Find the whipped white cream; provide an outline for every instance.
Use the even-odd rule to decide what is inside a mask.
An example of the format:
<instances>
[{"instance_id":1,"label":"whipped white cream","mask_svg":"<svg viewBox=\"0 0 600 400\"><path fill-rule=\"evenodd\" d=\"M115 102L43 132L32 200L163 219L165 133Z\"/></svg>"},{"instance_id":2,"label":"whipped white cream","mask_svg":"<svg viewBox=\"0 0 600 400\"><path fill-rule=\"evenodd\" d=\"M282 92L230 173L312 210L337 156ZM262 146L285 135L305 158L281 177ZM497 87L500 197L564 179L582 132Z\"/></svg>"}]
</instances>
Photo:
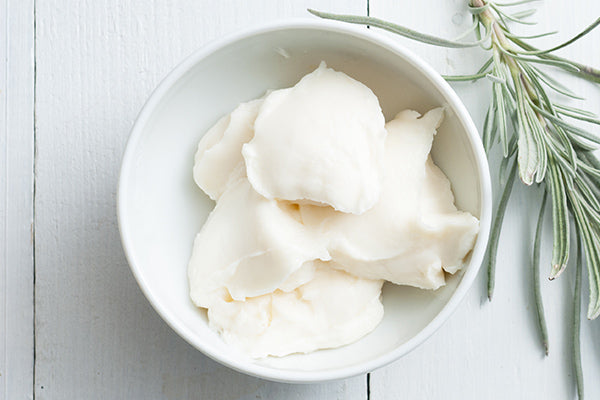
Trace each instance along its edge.
<instances>
[{"instance_id":1,"label":"whipped white cream","mask_svg":"<svg viewBox=\"0 0 600 400\"><path fill-rule=\"evenodd\" d=\"M342 213L326 207L300 206L303 223L328 237L328 251L341 268L357 276L373 279L384 279L396 284L410 285L426 289L435 289L445 284L444 270L454 272L462 266L462 261L473 245L478 229L478 220L468 213L457 211L448 180L433 163L429 155L434 135L443 117L443 109L437 107L420 118L418 112L407 110L400 113L385 126L388 131L385 147L383 187L380 200L373 208L361 215Z\"/></svg>"},{"instance_id":2,"label":"whipped white cream","mask_svg":"<svg viewBox=\"0 0 600 400\"><path fill-rule=\"evenodd\" d=\"M221 333L224 340L254 358L260 358L268 356L283 356L293 353L305 353L325 348L337 347L354 342L375 328L381 320L384 312L380 297L383 281L361 279L333 267L328 263L315 261L313 267L313 276L308 282L288 292L277 290L272 293L240 301L223 298L216 299L209 309L208 315L211 327Z\"/></svg>"},{"instance_id":3,"label":"whipped white cream","mask_svg":"<svg viewBox=\"0 0 600 400\"><path fill-rule=\"evenodd\" d=\"M300 268L304 262L317 259L328 260L329 255L320 236L314 235L295 219L290 208L281 207L276 201L264 198L254 191L246 178L241 178L223 193L195 240L188 271L191 298L196 305L202 307L209 307L213 297L225 291L236 301L273 292L294 272Z\"/></svg>"},{"instance_id":4,"label":"whipped white cream","mask_svg":"<svg viewBox=\"0 0 600 400\"><path fill-rule=\"evenodd\" d=\"M379 200L382 162L386 132L384 128L385 121L377 98L369 88L345 74L328 68L323 62L318 69L302 78L294 87L274 91L266 96L254 125L255 135L243 148L242 153L246 163L248 178L255 190L266 198L328 205L339 211L360 214L372 207Z\"/></svg>"},{"instance_id":5,"label":"whipped white cream","mask_svg":"<svg viewBox=\"0 0 600 400\"><path fill-rule=\"evenodd\" d=\"M246 171L241 151L243 144L248 142L254 136L254 122L257 116L259 108L262 103L263 99L257 99L246 103L242 103L230 114L220 119L200 140L195 157L195 163L193 169L193 176L196 183L211 199L216 200L224 193L229 186L240 178L246 176Z\"/></svg>"}]
</instances>

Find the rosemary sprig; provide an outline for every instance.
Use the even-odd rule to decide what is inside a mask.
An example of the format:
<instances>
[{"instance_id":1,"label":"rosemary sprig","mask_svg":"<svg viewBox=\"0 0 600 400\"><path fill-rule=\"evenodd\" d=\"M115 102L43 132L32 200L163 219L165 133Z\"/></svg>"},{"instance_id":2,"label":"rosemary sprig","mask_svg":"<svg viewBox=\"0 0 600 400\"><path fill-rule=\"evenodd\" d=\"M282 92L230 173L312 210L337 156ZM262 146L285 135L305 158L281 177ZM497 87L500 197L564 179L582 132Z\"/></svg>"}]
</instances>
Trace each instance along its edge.
<instances>
[{"instance_id":1,"label":"rosemary sprig","mask_svg":"<svg viewBox=\"0 0 600 400\"><path fill-rule=\"evenodd\" d=\"M473 81L485 78L492 82L491 102L486 115L482 133L483 145L488 153L494 144L500 143L503 156L500 171L502 181L511 160L515 160L504 189L494 220L488 248L488 296L491 301L493 292L496 254L502 222L517 169L521 181L528 186L535 184L543 185L545 190L534 242L534 276L538 276L540 244L544 206L548 195L552 203L553 251L549 279L556 279L568 265L571 231L570 226L573 219L577 239L584 249L589 281L588 319L594 319L600 315L600 162L593 152L600 144L597 128L600 124L600 117L588 111L557 102L554 97L582 99L542 68L549 67L560 69L591 82L600 83L600 70L557 56L553 52L572 44L600 25L600 17L571 39L543 51L528 43L527 39L550 35L554 32L531 36L520 36L510 31L508 23L533 24L525 19L534 13L533 9L515 13L507 11L511 6L530 3L536 0L518 0L507 4L484 0L467 0L474 24L456 40L448 40L421 33L393 23L370 17L332 14L308 10L318 17L380 28L428 44L453 48L480 47L491 55L478 71L471 74L444 77L449 81ZM547 352L548 342L538 278L533 281L542 344ZM572 334L576 366L579 362L579 324L574 322ZM583 395L580 367L575 367L579 398ZM460 40L473 32L477 40L467 42ZM577 296L581 296L580 277L575 290ZM579 256L576 263L578 270L584 261ZM586 124L584 128L574 124L573 119Z\"/></svg>"},{"instance_id":2,"label":"rosemary sprig","mask_svg":"<svg viewBox=\"0 0 600 400\"><path fill-rule=\"evenodd\" d=\"M476 32L478 40L470 42L448 40L425 34L373 17L341 15L308 10L313 14L323 18L376 27L422 42L439 46L458 48L479 46L492 52L492 56L476 74L445 77L451 81L463 81L487 78L492 82L492 101L486 117L482 138L487 151L496 142L501 142L504 158L513 158L512 144L516 138L516 150L520 179L524 184L544 183L552 198L554 244L550 279L556 278L565 268L569 259L570 236L570 217L574 217L583 239L590 278L590 298L587 317L594 320L600 313L600 164L591 151L600 143L600 136L573 124L565 118L577 119L591 124L600 125L600 118L590 112L557 103L550 99L549 90L573 98L578 97L540 68L538 64L559 68L593 82L600 82L600 71L551 54L554 51L566 47L584 36L600 24L600 17L577 35L563 43L546 50L540 50L526 43L523 38L510 32L506 21L522 23L532 12L509 14L503 8L534 1L527 0L504 4L481 0L469 0L468 8L473 15L474 25L468 30ZM492 230L488 259L489 280L488 295L491 299L494 286L495 249L500 231L499 227ZM510 188L498 209L496 220L500 222L510 193ZM514 123L516 130L509 129Z\"/></svg>"}]
</instances>

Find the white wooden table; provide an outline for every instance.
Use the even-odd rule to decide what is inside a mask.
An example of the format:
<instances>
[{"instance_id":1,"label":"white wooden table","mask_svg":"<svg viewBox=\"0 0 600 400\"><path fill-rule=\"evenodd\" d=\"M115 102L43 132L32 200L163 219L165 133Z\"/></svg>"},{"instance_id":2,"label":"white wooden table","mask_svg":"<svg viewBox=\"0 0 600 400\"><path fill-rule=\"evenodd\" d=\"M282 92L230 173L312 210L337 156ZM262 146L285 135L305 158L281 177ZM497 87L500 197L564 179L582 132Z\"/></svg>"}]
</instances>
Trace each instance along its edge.
<instances>
[{"instance_id":1,"label":"white wooden table","mask_svg":"<svg viewBox=\"0 0 600 400\"><path fill-rule=\"evenodd\" d=\"M496 293L491 305L485 300L483 271L456 313L431 339L403 359L365 376L320 385L292 385L267 382L236 373L208 359L174 334L152 309L132 278L120 244L115 213L115 196L120 160L130 127L144 101L163 76L187 55L214 39L243 28L284 17L308 17L306 7L345 13L371 14L444 37L454 37L471 24L464 0L403 1L389 0L305 0L153 0L0 0L0 52L3 61L0 71L0 213L0 399L347 399L569 399L575 397L567 336L573 280L572 267L558 281L542 283L550 334L550 355L545 358L537 339L530 286L530 249L539 192L518 187L511 202L499 254ZM539 6L537 32L558 29L561 34L543 44L569 37L600 15L600 2L549 0ZM474 73L483 57L477 49L462 51L441 49L399 39L444 73ZM587 399L600 399L600 322L582 322L583 359ZM454 85L480 127L488 100L486 83ZM561 53L579 61L600 66L600 29ZM600 113L600 89L565 76L564 81L587 97L587 107ZM549 243L543 248L543 263L549 265Z\"/></svg>"}]
</instances>

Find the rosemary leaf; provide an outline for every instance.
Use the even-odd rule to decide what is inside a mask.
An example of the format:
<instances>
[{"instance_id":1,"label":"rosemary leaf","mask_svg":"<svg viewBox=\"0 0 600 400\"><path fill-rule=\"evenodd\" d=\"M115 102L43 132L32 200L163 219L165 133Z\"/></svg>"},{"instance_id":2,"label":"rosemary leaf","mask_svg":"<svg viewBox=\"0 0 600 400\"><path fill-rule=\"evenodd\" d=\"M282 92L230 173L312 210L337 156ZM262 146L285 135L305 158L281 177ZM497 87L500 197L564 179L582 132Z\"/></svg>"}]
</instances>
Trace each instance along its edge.
<instances>
[{"instance_id":1,"label":"rosemary leaf","mask_svg":"<svg viewBox=\"0 0 600 400\"><path fill-rule=\"evenodd\" d=\"M533 257L533 291L535 300L536 314L540 336L546 357L549 353L549 346L547 325L545 318L543 302L541 293L540 276L540 252L543 220L547 197L547 191L544 191L537 223L534 242Z\"/></svg>"},{"instance_id":2,"label":"rosemary leaf","mask_svg":"<svg viewBox=\"0 0 600 400\"><path fill-rule=\"evenodd\" d=\"M480 68L477 72L477 74L482 73L487 70L490 65L491 67L491 65L493 61L493 57L489 57L486 61Z\"/></svg>"},{"instance_id":3,"label":"rosemary leaf","mask_svg":"<svg viewBox=\"0 0 600 400\"><path fill-rule=\"evenodd\" d=\"M546 129L549 134L547 137L552 143L554 140L553 134L558 137L559 143L564 152L564 159L569 167L568 171L570 176L575 176L577 167L577 154L568 134L564 130L563 128L554 124L550 122L549 126L552 126L553 130L548 129L548 124Z\"/></svg>"},{"instance_id":4,"label":"rosemary leaf","mask_svg":"<svg viewBox=\"0 0 600 400\"><path fill-rule=\"evenodd\" d=\"M525 107L527 121L532 138L536 148L536 152L537 160L535 169L536 171L535 181L538 183L542 182L545 176L547 165L547 146L544 140L545 132L540 120L531 107Z\"/></svg>"},{"instance_id":5,"label":"rosemary leaf","mask_svg":"<svg viewBox=\"0 0 600 400\"><path fill-rule=\"evenodd\" d=\"M586 217L591 222L595 224L600 224L600 215L598 212L598 203L596 199L590 201L589 194L591 193L591 189L580 180L578 184L576 180L576 190L572 193L573 195L581 205L586 215Z\"/></svg>"},{"instance_id":6,"label":"rosemary leaf","mask_svg":"<svg viewBox=\"0 0 600 400\"><path fill-rule=\"evenodd\" d=\"M539 58L529 57L523 56L513 51L510 51L500 47L500 50L505 54L521 61L532 63L536 63L548 65L560 68L567 71L573 73L577 73L581 71L577 64L568 60L561 60L546 58Z\"/></svg>"},{"instance_id":7,"label":"rosemary leaf","mask_svg":"<svg viewBox=\"0 0 600 400\"><path fill-rule=\"evenodd\" d=\"M579 164L578 162L578 167L587 173L588 175L593 177L597 179L600 179L600 170L596 168L590 166L582 162L580 162Z\"/></svg>"},{"instance_id":8,"label":"rosemary leaf","mask_svg":"<svg viewBox=\"0 0 600 400\"><path fill-rule=\"evenodd\" d=\"M532 55L538 55L547 54L555 51L565 47L569 45L583 37L594 29L600 25L600 17L587 27L581 32L570 39L556 46L546 50L542 50L522 51L518 52L521 54Z\"/></svg>"},{"instance_id":9,"label":"rosemary leaf","mask_svg":"<svg viewBox=\"0 0 600 400\"><path fill-rule=\"evenodd\" d=\"M517 143L515 137L513 136L509 144L509 156L502 158L499 169L499 182L502 187L506 184L508 178L507 175L507 171L509 163L512 159L512 157L517 150Z\"/></svg>"},{"instance_id":10,"label":"rosemary leaf","mask_svg":"<svg viewBox=\"0 0 600 400\"><path fill-rule=\"evenodd\" d=\"M568 208L565 187L565 182L556 162L553 162L553 158L551 155L549 166L549 179L552 198L553 231L554 243L553 247L552 266L550 278L552 280L559 276L566 266L568 261L570 241Z\"/></svg>"},{"instance_id":11,"label":"rosemary leaf","mask_svg":"<svg viewBox=\"0 0 600 400\"><path fill-rule=\"evenodd\" d=\"M595 319L600 312L600 301L598 288L600 281L600 248L600 239L590 225L589 220L586 219L578 199L573 199L572 203L576 222L579 232L583 239L588 269L589 283L590 290L588 310L587 314L589 319Z\"/></svg>"},{"instance_id":12,"label":"rosemary leaf","mask_svg":"<svg viewBox=\"0 0 600 400\"><path fill-rule=\"evenodd\" d=\"M560 104L554 104L555 108L560 109L584 116L585 116L596 119L599 118L597 115L592 112L585 110Z\"/></svg>"},{"instance_id":13,"label":"rosemary leaf","mask_svg":"<svg viewBox=\"0 0 600 400\"><path fill-rule=\"evenodd\" d=\"M537 145L533 136L533 132L528 120L524 90L520 82L515 82L517 90L518 106L518 153L519 175L523 184L530 185L533 183L535 174L537 170L538 162Z\"/></svg>"},{"instance_id":14,"label":"rosemary leaf","mask_svg":"<svg viewBox=\"0 0 600 400\"><path fill-rule=\"evenodd\" d=\"M513 2L505 3L495 3L496 6L503 7L507 7L519 5L526 4L537 1L542 1L540 0L522 0Z\"/></svg>"},{"instance_id":15,"label":"rosemary leaf","mask_svg":"<svg viewBox=\"0 0 600 400\"><path fill-rule=\"evenodd\" d=\"M503 17L507 20L517 23L527 25L534 25L538 24L536 22L524 21L517 15L512 15L501 11L499 7L494 7L494 3L490 2L486 4L491 4L491 6L497 13L499 15Z\"/></svg>"},{"instance_id":16,"label":"rosemary leaf","mask_svg":"<svg viewBox=\"0 0 600 400\"><path fill-rule=\"evenodd\" d=\"M474 81L483 78L487 76L489 72L485 72L492 63L492 57L490 57L481 67L475 74L467 75L442 75L443 78L448 81L467 81L471 80Z\"/></svg>"},{"instance_id":17,"label":"rosemary leaf","mask_svg":"<svg viewBox=\"0 0 600 400\"><path fill-rule=\"evenodd\" d=\"M553 127L556 132L560 132L560 134L565 136L568 143L570 143L571 147L581 149L588 151L595 150L598 146L583 139L578 136L573 134L566 131L559 125L549 120L549 124ZM571 163L572 166L576 164Z\"/></svg>"},{"instance_id":18,"label":"rosemary leaf","mask_svg":"<svg viewBox=\"0 0 600 400\"><path fill-rule=\"evenodd\" d=\"M517 35L515 35L509 32L505 32L505 35L510 38L527 39L534 39L553 35L558 33L558 31L550 31L552 32L547 32L539 34L527 36Z\"/></svg>"},{"instance_id":19,"label":"rosemary leaf","mask_svg":"<svg viewBox=\"0 0 600 400\"><path fill-rule=\"evenodd\" d=\"M495 284L495 277L496 257L502 225L509 198L511 194L518 163L514 162L506 184L503 191L494 219L491 232L487 250L488 258L488 264L487 268L488 274L488 301L492 300Z\"/></svg>"},{"instance_id":20,"label":"rosemary leaf","mask_svg":"<svg viewBox=\"0 0 600 400\"><path fill-rule=\"evenodd\" d=\"M568 60L562 57L557 56L553 54L539 54L538 57L546 60L550 60L562 62L566 62L578 68L578 72L574 72L569 69L566 70L584 79L593 82L600 83L600 70L586 65ZM518 38L513 36L514 37L509 37L511 41L526 50L535 51L540 50L535 47L529 44Z\"/></svg>"},{"instance_id":21,"label":"rosemary leaf","mask_svg":"<svg viewBox=\"0 0 600 400\"><path fill-rule=\"evenodd\" d=\"M458 41L462 39L463 39L474 31L479 25L478 21L476 20L474 20L472 25L465 31L453 39L453 41Z\"/></svg>"},{"instance_id":22,"label":"rosemary leaf","mask_svg":"<svg viewBox=\"0 0 600 400\"><path fill-rule=\"evenodd\" d=\"M586 139L596 144L600 144L600 136L596 135L576 126L569 123L547 111L537 106L531 102L529 102L530 106L549 120L564 128L566 131L578 136Z\"/></svg>"},{"instance_id":23,"label":"rosemary leaf","mask_svg":"<svg viewBox=\"0 0 600 400\"><path fill-rule=\"evenodd\" d=\"M557 107L557 112L561 114L569 117L590 123L598 125L600 125L600 119L599 119L595 116L592 117L580 114L581 113L576 113Z\"/></svg>"},{"instance_id":24,"label":"rosemary leaf","mask_svg":"<svg viewBox=\"0 0 600 400\"><path fill-rule=\"evenodd\" d=\"M312 9L307 9L310 13L321 18L340 21L348 23L364 25L380 28L402 36L428 44L444 47L453 48L462 48L475 47L480 45L488 39L491 33L489 31L482 39L475 42L461 42L453 41L418 32L408 28L373 17L335 14L317 11Z\"/></svg>"},{"instance_id":25,"label":"rosemary leaf","mask_svg":"<svg viewBox=\"0 0 600 400\"><path fill-rule=\"evenodd\" d=\"M504 157L508 156L509 149L508 130L506 124L506 111L505 106L506 102L504 98L504 92L502 89L503 84L497 83L493 83L493 91L495 99L496 110L496 124L498 131L500 135L500 139L503 149L503 153Z\"/></svg>"},{"instance_id":26,"label":"rosemary leaf","mask_svg":"<svg viewBox=\"0 0 600 400\"><path fill-rule=\"evenodd\" d=\"M595 199L600 199L600 185L591 178L586 174L582 174L580 178L585 184L588 189L592 192Z\"/></svg>"},{"instance_id":27,"label":"rosemary leaf","mask_svg":"<svg viewBox=\"0 0 600 400\"><path fill-rule=\"evenodd\" d=\"M486 77L490 74L486 72L483 73L479 73L470 75L443 75L443 78L448 81L474 81Z\"/></svg>"},{"instance_id":28,"label":"rosemary leaf","mask_svg":"<svg viewBox=\"0 0 600 400\"><path fill-rule=\"evenodd\" d=\"M593 167L599 170L600 170L600 160L598 160L594 154L590 152L589 152L582 154L584 155L587 162Z\"/></svg>"},{"instance_id":29,"label":"rosemary leaf","mask_svg":"<svg viewBox=\"0 0 600 400\"><path fill-rule=\"evenodd\" d=\"M530 67L537 78L542 82L555 91L568 97L579 100L584 100L584 98L579 96L574 93L569 89L538 68L531 65Z\"/></svg>"},{"instance_id":30,"label":"rosemary leaf","mask_svg":"<svg viewBox=\"0 0 600 400\"><path fill-rule=\"evenodd\" d=\"M485 75L491 82L501 84L505 84L506 82L506 80L505 79L494 75L490 73L489 73Z\"/></svg>"},{"instance_id":31,"label":"rosemary leaf","mask_svg":"<svg viewBox=\"0 0 600 400\"><path fill-rule=\"evenodd\" d=\"M594 154L588 151L582 151L577 153L579 158L583 161L585 161L584 165L587 165L590 169L595 170L600 170L600 162L595 158ZM596 185L596 187L600 192L600 179L592 174L586 175L592 183Z\"/></svg>"},{"instance_id":32,"label":"rosemary leaf","mask_svg":"<svg viewBox=\"0 0 600 400\"><path fill-rule=\"evenodd\" d=\"M584 398L584 388L581 358L580 330L581 312L581 279L582 271L581 248L581 239L578 232L576 236L577 245L576 258L575 285L573 298L572 327L571 335L572 355L573 369L575 376L578 399L583 400Z\"/></svg>"},{"instance_id":33,"label":"rosemary leaf","mask_svg":"<svg viewBox=\"0 0 600 400\"><path fill-rule=\"evenodd\" d=\"M484 122L482 134L482 143L487 154L491 148L492 142L492 131L497 132L497 127L495 124L495 102L492 102L488 108Z\"/></svg>"},{"instance_id":34,"label":"rosemary leaf","mask_svg":"<svg viewBox=\"0 0 600 400\"><path fill-rule=\"evenodd\" d=\"M528 9L530 10L526 10L519 12L517 12L510 15L514 18L515 18L519 19L526 18L535 14L537 10L533 9Z\"/></svg>"}]
</instances>

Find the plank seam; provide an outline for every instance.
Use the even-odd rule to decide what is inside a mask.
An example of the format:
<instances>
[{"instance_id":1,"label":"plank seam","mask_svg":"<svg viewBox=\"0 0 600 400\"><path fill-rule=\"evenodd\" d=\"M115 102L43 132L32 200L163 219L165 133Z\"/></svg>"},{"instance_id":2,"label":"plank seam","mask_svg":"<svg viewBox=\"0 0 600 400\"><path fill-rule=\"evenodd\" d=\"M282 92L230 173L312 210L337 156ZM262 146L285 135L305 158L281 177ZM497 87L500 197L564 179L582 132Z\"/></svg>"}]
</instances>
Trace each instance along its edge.
<instances>
[{"instance_id":1,"label":"plank seam","mask_svg":"<svg viewBox=\"0 0 600 400\"><path fill-rule=\"evenodd\" d=\"M32 214L32 225L31 230L32 244L33 294L32 292L33 302L33 318L32 322L33 336L33 352L32 359L33 364L32 381L32 399L35 400L36 396L36 341L37 332L36 329L36 210L37 168L37 157L38 153L37 148L37 65L37 0L33 0L33 153L33 161L32 165L33 173Z\"/></svg>"},{"instance_id":2,"label":"plank seam","mask_svg":"<svg viewBox=\"0 0 600 400\"><path fill-rule=\"evenodd\" d=\"M367 397L366 395L367 400L371 400L371 389L370 385L371 377L370 371L366 377L366 385ZM370 0L366 0L366 15L370 17ZM370 26L367 26L368 29L370 29Z\"/></svg>"},{"instance_id":3,"label":"plank seam","mask_svg":"<svg viewBox=\"0 0 600 400\"><path fill-rule=\"evenodd\" d=\"M8 86L9 80L8 76L9 72L9 59L8 55L9 49L8 45L9 39L8 8L9 10L8 2L4 2L5 10L5 37L6 57L4 61L5 65L5 70L4 77L6 84L6 97L4 105L4 130L6 137L6 145L4 151L4 160L6 160L6 168L3 172L6 178L4 181L4 190L5 196L4 201L6 209L8 209L8 180L8 124ZM2 304L5 309L4 314L4 320L5 328L8 324L7 306L8 302L7 285L8 274L7 270L8 260L8 250L4 254L4 268L2 272L4 274L3 285L3 295L4 299ZM8 336L5 332L4 339L3 369L7 366L8 358ZM8 236L8 224L6 216L3 220L4 234L4 241ZM8 385L6 379L7 371L1 371L5 375L4 394L4 398L8 398Z\"/></svg>"}]
</instances>

